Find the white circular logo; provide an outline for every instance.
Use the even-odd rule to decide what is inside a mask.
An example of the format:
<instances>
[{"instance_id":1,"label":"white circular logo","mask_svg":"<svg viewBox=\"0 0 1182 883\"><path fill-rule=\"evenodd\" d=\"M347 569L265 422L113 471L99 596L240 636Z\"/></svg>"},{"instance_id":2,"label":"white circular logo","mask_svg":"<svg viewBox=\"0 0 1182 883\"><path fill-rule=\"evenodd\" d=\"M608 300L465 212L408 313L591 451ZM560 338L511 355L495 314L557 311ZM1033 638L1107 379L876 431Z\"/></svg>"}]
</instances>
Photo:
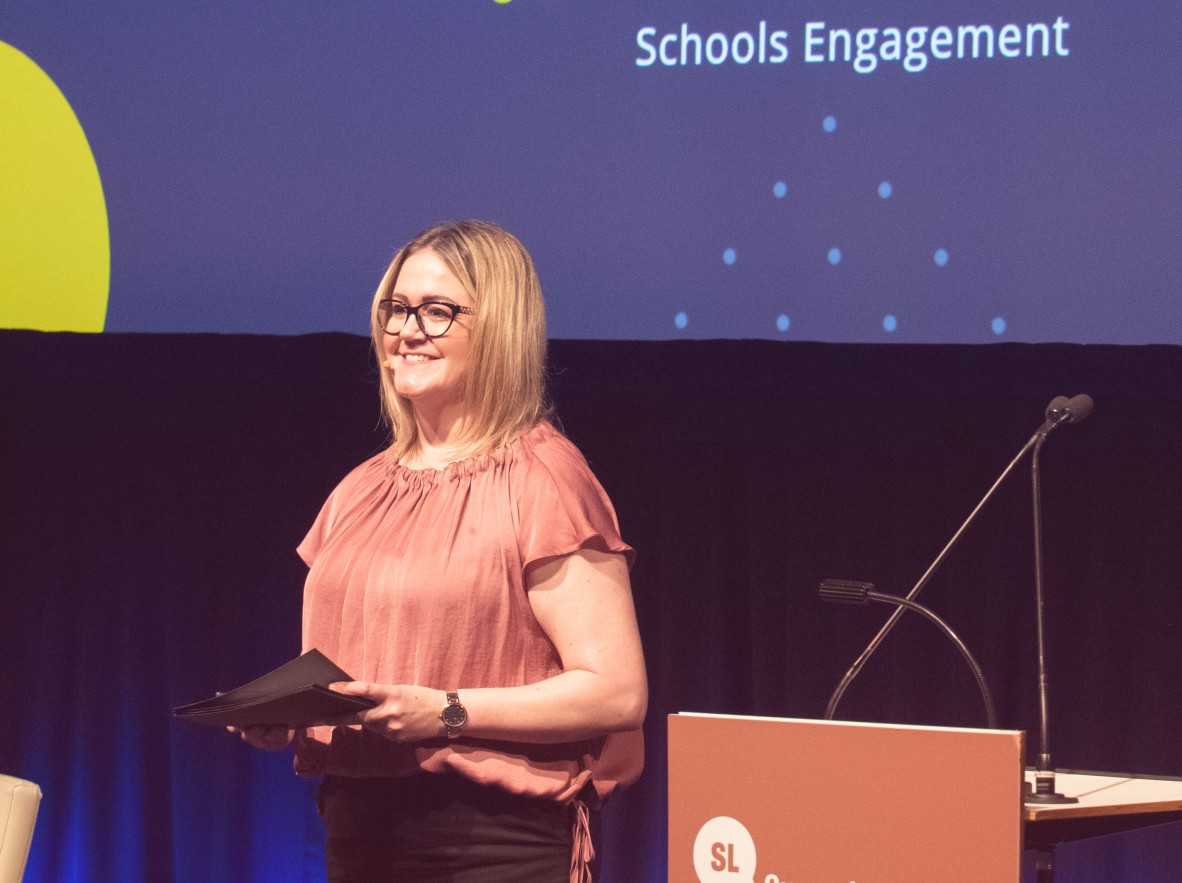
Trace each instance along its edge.
<instances>
[{"instance_id":1,"label":"white circular logo","mask_svg":"<svg viewBox=\"0 0 1182 883\"><path fill-rule=\"evenodd\" d=\"M753 839L742 823L730 817L720 816L711 819L704 824L696 836L693 849L694 867L700 883L753 883L756 866L756 851Z\"/></svg>"}]
</instances>

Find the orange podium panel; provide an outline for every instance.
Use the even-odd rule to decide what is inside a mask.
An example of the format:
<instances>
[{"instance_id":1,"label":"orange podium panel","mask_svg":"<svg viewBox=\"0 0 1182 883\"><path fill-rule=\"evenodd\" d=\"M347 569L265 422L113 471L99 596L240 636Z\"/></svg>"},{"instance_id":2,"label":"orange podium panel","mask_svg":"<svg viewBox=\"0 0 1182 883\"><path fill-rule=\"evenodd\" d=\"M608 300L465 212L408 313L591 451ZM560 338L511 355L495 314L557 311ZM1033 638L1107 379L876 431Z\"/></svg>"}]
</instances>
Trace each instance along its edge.
<instances>
[{"instance_id":1,"label":"orange podium panel","mask_svg":"<svg viewBox=\"0 0 1182 883\"><path fill-rule=\"evenodd\" d=\"M1024 732L680 713L668 716L669 880L674 883L1014 883L1020 879Z\"/></svg>"}]
</instances>

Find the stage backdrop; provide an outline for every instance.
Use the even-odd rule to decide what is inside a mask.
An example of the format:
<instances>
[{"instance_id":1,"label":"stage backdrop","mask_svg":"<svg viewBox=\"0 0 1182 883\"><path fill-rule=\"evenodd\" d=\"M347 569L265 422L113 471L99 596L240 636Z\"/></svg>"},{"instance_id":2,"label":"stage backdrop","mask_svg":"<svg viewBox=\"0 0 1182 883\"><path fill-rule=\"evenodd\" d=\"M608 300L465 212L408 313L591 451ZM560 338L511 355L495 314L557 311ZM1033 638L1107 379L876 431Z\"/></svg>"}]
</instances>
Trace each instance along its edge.
<instances>
[{"instance_id":1,"label":"stage backdrop","mask_svg":"<svg viewBox=\"0 0 1182 883\"><path fill-rule=\"evenodd\" d=\"M1094 415L1051 436L1043 456L1052 755L1060 768L1181 774L1182 464L1176 452L1182 429L1182 350L1173 347L820 345L776 342L559 342L553 345L553 389L565 429L587 456L617 505L624 534L640 553L632 575L652 686L646 775L607 809L602 820L603 883L665 881L665 715L681 710L819 718L834 685L889 611L824 605L815 590L826 576L871 580L883 591L905 593L1039 423L1052 396L1088 392L1096 399ZM171 719L170 708L242 682L297 653L303 567L293 552L327 493L348 468L381 447L374 364L366 339L357 336L87 335L0 332L0 709L0 769L39 781L45 792L28 878L31 883L284 883L322 880L321 831L307 784L292 776L289 756L255 752L226 734ZM1037 731L1029 473L1022 465L920 597L950 622L977 656L995 692L1001 726ZM975 726L984 722L977 689L956 651L926 621L907 616L838 709L844 719ZM1059 850L1061 876L1078 883L1176 881L1182 844L1177 825Z\"/></svg>"},{"instance_id":2,"label":"stage backdrop","mask_svg":"<svg viewBox=\"0 0 1182 883\"><path fill-rule=\"evenodd\" d=\"M442 218L486 216L517 232L536 256L549 292L554 337L646 339L735 337L846 342L1182 342L1180 216L1182 9L1174 0L1032 2L700 0L477 0L161 2L113 0L99 4L6 0L0 10L0 327L74 330L283 333L365 330L362 303L395 247Z\"/></svg>"}]
</instances>

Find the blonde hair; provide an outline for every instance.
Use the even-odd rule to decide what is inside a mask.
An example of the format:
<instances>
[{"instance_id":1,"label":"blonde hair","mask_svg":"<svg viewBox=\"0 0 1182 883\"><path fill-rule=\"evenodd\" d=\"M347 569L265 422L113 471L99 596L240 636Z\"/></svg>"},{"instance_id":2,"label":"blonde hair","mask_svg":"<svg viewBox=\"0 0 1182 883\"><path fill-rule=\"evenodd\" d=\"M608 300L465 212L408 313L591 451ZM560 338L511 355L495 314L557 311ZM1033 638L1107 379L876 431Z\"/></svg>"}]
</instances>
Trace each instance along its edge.
<instances>
[{"instance_id":1,"label":"blonde hair","mask_svg":"<svg viewBox=\"0 0 1182 883\"><path fill-rule=\"evenodd\" d=\"M371 338L380 360L385 334L378 321L378 302L391 296L403 264L414 253L428 249L436 254L465 288L477 311L471 322L470 355L460 390L467 409L459 440L467 457L503 446L550 416L545 380L547 341L541 285L531 258L518 239L494 223L478 220L441 223L420 233L396 253L377 288L371 309ZM393 455L400 458L415 450L419 442L412 402L395 391L392 371L381 370L381 398L384 416L391 430Z\"/></svg>"}]
</instances>

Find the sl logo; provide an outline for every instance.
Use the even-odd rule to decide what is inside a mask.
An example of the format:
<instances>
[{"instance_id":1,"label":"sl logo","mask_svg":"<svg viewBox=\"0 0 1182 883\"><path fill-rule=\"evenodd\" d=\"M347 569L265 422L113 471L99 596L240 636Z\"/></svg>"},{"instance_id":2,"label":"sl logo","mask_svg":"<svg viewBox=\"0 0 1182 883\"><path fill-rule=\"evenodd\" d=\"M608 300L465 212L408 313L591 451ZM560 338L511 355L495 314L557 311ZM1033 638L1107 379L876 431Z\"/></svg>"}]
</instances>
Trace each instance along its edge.
<instances>
[{"instance_id":1,"label":"sl logo","mask_svg":"<svg viewBox=\"0 0 1182 883\"><path fill-rule=\"evenodd\" d=\"M711 819L704 824L696 836L693 849L694 868L700 883L753 883L756 864L756 851L753 839L742 823L730 817L720 816Z\"/></svg>"}]
</instances>

